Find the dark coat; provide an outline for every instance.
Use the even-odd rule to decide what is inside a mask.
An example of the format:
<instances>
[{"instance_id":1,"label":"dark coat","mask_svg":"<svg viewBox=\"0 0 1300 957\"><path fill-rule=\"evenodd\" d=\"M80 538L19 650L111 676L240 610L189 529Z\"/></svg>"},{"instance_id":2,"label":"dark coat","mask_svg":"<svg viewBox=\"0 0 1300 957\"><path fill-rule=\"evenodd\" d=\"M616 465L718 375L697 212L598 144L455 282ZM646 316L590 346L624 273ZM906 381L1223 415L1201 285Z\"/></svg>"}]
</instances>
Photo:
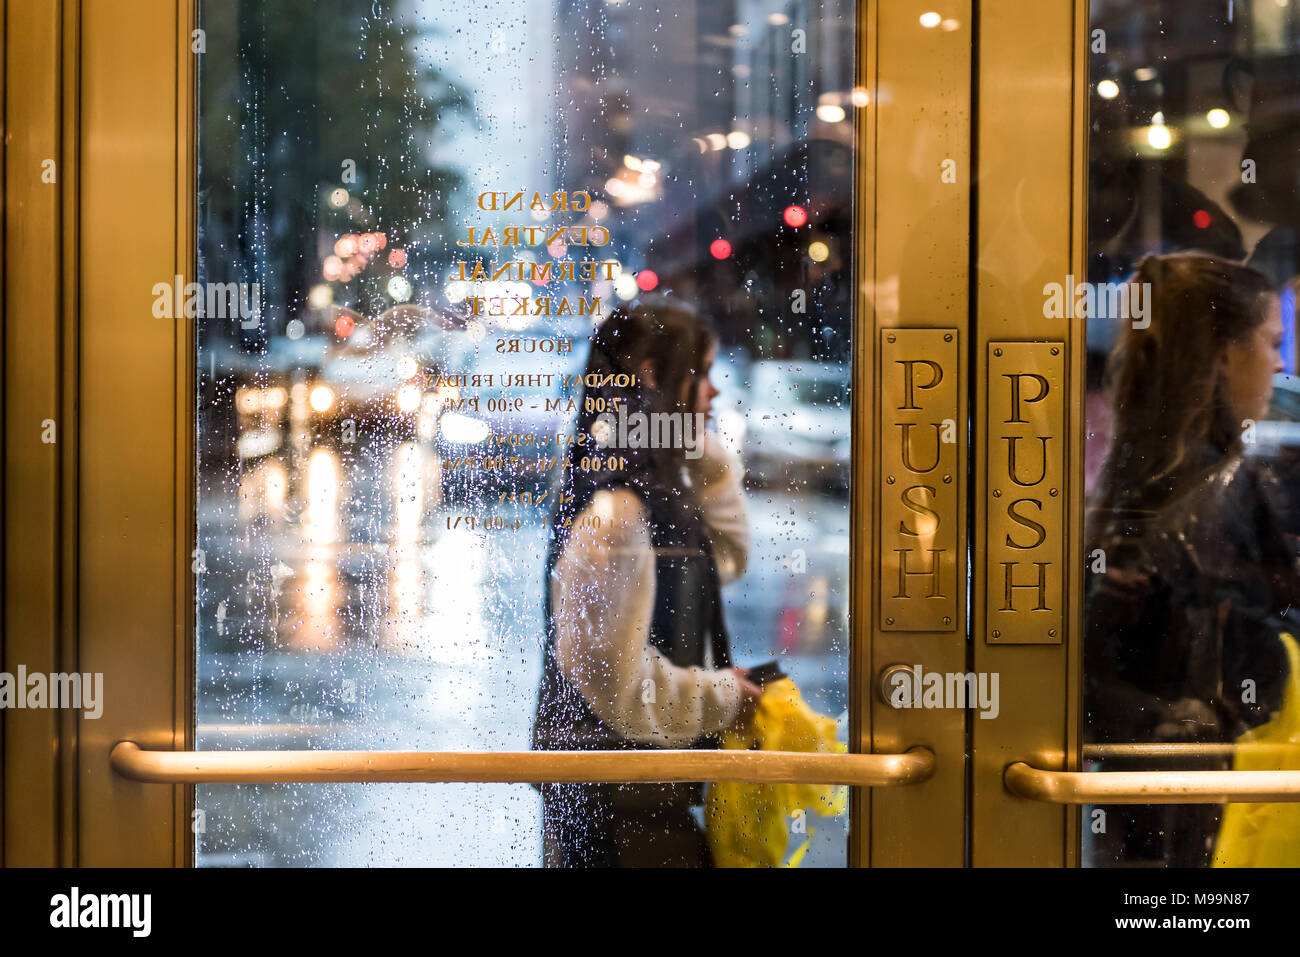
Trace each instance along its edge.
<instances>
[{"instance_id":1,"label":"dark coat","mask_svg":"<svg viewBox=\"0 0 1300 957\"><path fill-rule=\"evenodd\" d=\"M1193 460L1210 467L1154 508L1133 508L1092 515L1085 589L1084 705L1086 742L1232 742L1279 710L1289 668L1278 633L1285 630L1300 635L1300 579L1290 507L1273 471L1262 460L1203 451ZM1144 857L1184 866L1208 863L1221 807L1173 805L1161 807L1115 807L1107 809L1110 839L1101 841L1105 854L1132 863ZM1226 768L1229 762L1125 763L1112 759L1104 763L1106 770ZM1098 548L1104 554L1105 572L1092 572Z\"/></svg>"},{"instance_id":2,"label":"dark coat","mask_svg":"<svg viewBox=\"0 0 1300 957\"><path fill-rule=\"evenodd\" d=\"M706 644L712 652L712 668L728 668L730 659L727 637L722 618L722 598L711 545L701 526L673 526L655 521L651 512L652 543L656 551L655 600L648 642L678 667L703 667L706 663ZM534 723L533 744L534 750L590 750L636 748L653 749L655 745L627 740L593 712L583 697L562 672L555 657L556 626L549 586L544 600L547 631L541 680ZM693 747L718 747L715 736L706 736L694 742ZM548 560L548 585L554 561Z\"/></svg>"},{"instance_id":3,"label":"dark coat","mask_svg":"<svg viewBox=\"0 0 1300 957\"><path fill-rule=\"evenodd\" d=\"M710 866L710 857L703 837L688 810L704 801L703 782L666 784L540 784L543 801L543 829L549 864L568 867L663 866ZM572 514L579 514L599 487L625 487L637 494L649 512L652 544L656 553L655 599L648 641L678 667L704 666L708 647L714 669L730 666L730 654L716 562L703 520L690 509L666 497L647 495L630 485L608 484L580 489L571 500ZM656 745L628 740L596 714L558 666L555 649L557 631L549 581L565 539L561 534L554 540L547 562L545 609L547 633L532 739L533 750L652 749ZM715 734L696 738L691 748L717 748L721 742Z\"/></svg>"}]
</instances>

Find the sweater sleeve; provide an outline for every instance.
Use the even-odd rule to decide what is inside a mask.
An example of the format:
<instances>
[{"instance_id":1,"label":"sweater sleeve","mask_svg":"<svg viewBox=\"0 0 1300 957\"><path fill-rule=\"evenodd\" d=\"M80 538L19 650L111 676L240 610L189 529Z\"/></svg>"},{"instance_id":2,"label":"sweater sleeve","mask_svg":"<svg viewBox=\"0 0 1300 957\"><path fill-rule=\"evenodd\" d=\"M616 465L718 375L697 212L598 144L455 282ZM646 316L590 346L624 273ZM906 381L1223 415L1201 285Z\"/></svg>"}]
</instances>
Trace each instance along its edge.
<instances>
[{"instance_id":1,"label":"sweater sleeve","mask_svg":"<svg viewBox=\"0 0 1300 957\"><path fill-rule=\"evenodd\" d=\"M739 457L725 446L717 435L710 434L704 446L703 454L699 459L689 460L687 465L701 512L708 526L721 581L725 584L739 579L746 569L750 545L750 533L742 486L743 470Z\"/></svg>"},{"instance_id":2,"label":"sweater sleeve","mask_svg":"<svg viewBox=\"0 0 1300 957\"><path fill-rule=\"evenodd\" d=\"M625 490L601 490L582 513L556 563L552 584L553 607L556 611L556 658L560 669L581 694L594 713L627 739L667 747L686 746L701 735L719 732L733 722L741 704L741 690L733 671L676 666L649 643L655 588L655 560L644 507L634 494ZM599 527L586 527L587 519L599 518Z\"/></svg>"}]
</instances>

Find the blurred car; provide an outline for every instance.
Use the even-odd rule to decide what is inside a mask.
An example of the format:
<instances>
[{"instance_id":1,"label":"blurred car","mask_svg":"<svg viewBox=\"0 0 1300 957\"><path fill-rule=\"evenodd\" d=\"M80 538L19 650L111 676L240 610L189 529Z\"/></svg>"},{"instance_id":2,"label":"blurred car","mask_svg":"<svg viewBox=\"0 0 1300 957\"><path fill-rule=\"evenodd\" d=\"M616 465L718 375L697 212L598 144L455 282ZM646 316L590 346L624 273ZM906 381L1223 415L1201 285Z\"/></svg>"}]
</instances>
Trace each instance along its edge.
<instances>
[{"instance_id":1,"label":"blurred car","mask_svg":"<svg viewBox=\"0 0 1300 957\"><path fill-rule=\"evenodd\" d=\"M285 442L287 428L293 416L296 396L300 401L303 397L300 384L317 376L328 342L324 335L313 335L291 339L286 336L277 336L268 341L265 352L244 354L231 372L239 384L235 386L234 402L237 431L236 452L241 459L252 459L277 452Z\"/></svg>"},{"instance_id":2,"label":"blurred car","mask_svg":"<svg viewBox=\"0 0 1300 957\"><path fill-rule=\"evenodd\" d=\"M1244 443L1244 450L1247 455L1269 458L1277 456L1285 451L1300 451L1300 376L1279 373L1272 378L1274 387L1267 419L1255 423L1249 441Z\"/></svg>"},{"instance_id":3,"label":"blurred car","mask_svg":"<svg viewBox=\"0 0 1300 957\"><path fill-rule=\"evenodd\" d=\"M236 449L239 459L253 459L276 452L284 442L284 428L290 392L282 376L276 376L277 384L262 383L239 385L235 391L235 407L237 427Z\"/></svg>"},{"instance_id":4,"label":"blurred car","mask_svg":"<svg viewBox=\"0 0 1300 957\"><path fill-rule=\"evenodd\" d=\"M753 363L749 371L751 399L747 408L743 448L748 479L755 484L786 487L807 484L846 490L849 484L851 439L850 370L848 364L764 360Z\"/></svg>"},{"instance_id":5,"label":"blurred car","mask_svg":"<svg viewBox=\"0 0 1300 957\"><path fill-rule=\"evenodd\" d=\"M295 339L284 336L277 336L270 339L267 345L267 364L272 368L295 375L313 376L319 372L330 344L330 338L322 334L302 335Z\"/></svg>"},{"instance_id":6,"label":"blurred car","mask_svg":"<svg viewBox=\"0 0 1300 957\"><path fill-rule=\"evenodd\" d=\"M335 337L326 350L317 373L305 383L307 414L321 422L381 422L404 431L425 429L432 435L432 422L443 403L436 384L446 365L436 343L449 334L442 331L441 317L425 307L406 305L392 308L372 321L350 310L335 307Z\"/></svg>"},{"instance_id":7,"label":"blurred car","mask_svg":"<svg viewBox=\"0 0 1300 957\"><path fill-rule=\"evenodd\" d=\"M412 415L418 410L423 391L420 387L421 367L411 350L398 342L378 342L366 327L357 327L347 339L331 348L309 393L312 410L340 420Z\"/></svg>"}]
</instances>

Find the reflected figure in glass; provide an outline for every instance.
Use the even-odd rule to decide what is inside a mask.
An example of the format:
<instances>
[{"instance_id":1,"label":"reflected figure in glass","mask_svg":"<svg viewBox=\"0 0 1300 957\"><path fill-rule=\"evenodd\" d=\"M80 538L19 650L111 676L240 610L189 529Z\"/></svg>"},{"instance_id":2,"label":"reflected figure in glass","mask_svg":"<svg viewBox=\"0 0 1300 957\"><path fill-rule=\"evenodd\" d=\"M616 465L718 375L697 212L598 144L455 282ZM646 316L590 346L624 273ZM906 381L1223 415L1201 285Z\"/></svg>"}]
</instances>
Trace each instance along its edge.
<instances>
[{"instance_id":1,"label":"reflected figure in glass","mask_svg":"<svg viewBox=\"0 0 1300 957\"><path fill-rule=\"evenodd\" d=\"M658 302L618 308L596 331L591 345L575 442L566 453L551 524L546 601L547 638L534 732L535 749L717 748L720 732L748 719L760 691L732 661L719 586L745 571L750 538L738 459L706 428L716 391L709 379L717 338L698 316L680 305ZM548 866L710 866L709 851L692 809L703 802L702 784L543 785L543 838Z\"/></svg>"},{"instance_id":2,"label":"reflected figure in glass","mask_svg":"<svg viewBox=\"0 0 1300 957\"><path fill-rule=\"evenodd\" d=\"M1148 321L1126 324L1108 365L1108 384L1113 404L1113 435L1087 515L1085 691L1086 723L1092 742L1232 742L1279 710L1288 667L1279 633L1297 631L1300 579L1282 486L1264 459L1245 455L1255 424L1267 417L1274 375L1282 370L1279 302L1266 276L1229 261L1195 252L1145 258L1131 281L1144 285L1151 306ZM1181 806L1113 808L1102 844L1112 858L1187 866L1208 864L1221 807ZM1120 762L1107 760L1106 770L1124 770Z\"/></svg>"}]
</instances>

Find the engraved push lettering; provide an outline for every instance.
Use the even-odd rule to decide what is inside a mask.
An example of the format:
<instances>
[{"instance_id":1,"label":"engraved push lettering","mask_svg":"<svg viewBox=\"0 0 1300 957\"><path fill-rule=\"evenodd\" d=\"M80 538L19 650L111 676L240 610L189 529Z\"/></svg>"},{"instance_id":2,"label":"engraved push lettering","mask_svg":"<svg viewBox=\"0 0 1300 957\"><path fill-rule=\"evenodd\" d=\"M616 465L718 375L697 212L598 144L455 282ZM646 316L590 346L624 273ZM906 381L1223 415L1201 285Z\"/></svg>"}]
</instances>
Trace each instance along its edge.
<instances>
[{"instance_id":1,"label":"engraved push lettering","mask_svg":"<svg viewBox=\"0 0 1300 957\"><path fill-rule=\"evenodd\" d=\"M915 631L955 631L957 616L954 586L961 578L957 568L960 524L958 440L956 422L960 420L957 331L938 329L890 329L882 331L881 466L882 470L879 562L881 593L881 628L888 630Z\"/></svg>"},{"instance_id":2,"label":"engraved push lettering","mask_svg":"<svg viewBox=\"0 0 1300 957\"><path fill-rule=\"evenodd\" d=\"M1038 604L1034 606L1033 610L1050 610L1046 604L1047 576L1048 562L1033 562L1038 571L1036 582L1028 584L1013 582L1014 568L1021 563L1015 562L1003 562L1005 587L1004 606L999 610L1006 611L1014 611L1013 589L1031 589L1036 592Z\"/></svg>"},{"instance_id":3,"label":"engraved push lettering","mask_svg":"<svg viewBox=\"0 0 1300 957\"><path fill-rule=\"evenodd\" d=\"M986 590L987 640L1008 643L1057 643L1062 641L1063 546L1065 493L1061 447L1065 401L1063 344L1048 342L989 343L989 388L990 452L988 460L989 517Z\"/></svg>"},{"instance_id":4,"label":"engraved push lettering","mask_svg":"<svg viewBox=\"0 0 1300 957\"><path fill-rule=\"evenodd\" d=\"M914 549L894 549L900 556L899 564L898 587L897 593L892 597L899 598L908 598L907 583L908 576L929 578L930 588L926 598L946 597L940 590L940 556L943 549L928 549L931 556L929 569L913 571L908 568L909 555Z\"/></svg>"},{"instance_id":5,"label":"engraved push lettering","mask_svg":"<svg viewBox=\"0 0 1300 957\"><path fill-rule=\"evenodd\" d=\"M942 367L932 360L920 359L913 360L897 360L897 364L904 367L904 404L898 407L900 411L909 410L919 410L920 407L915 404L915 392L917 388L928 390L936 388L943 381L943 374ZM930 380L923 384L917 385L915 370L917 366L924 366L930 370L931 374Z\"/></svg>"},{"instance_id":6,"label":"engraved push lettering","mask_svg":"<svg viewBox=\"0 0 1300 957\"><path fill-rule=\"evenodd\" d=\"M941 451L941 442L942 422L928 423L934 430L934 439L933 452L929 465L921 465L913 462L912 457L913 446L912 429L917 427L918 423L897 423L898 428L902 430L901 443L901 452L904 466L910 471L921 473L928 473L938 467Z\"/></svg>"}]
</instances>

